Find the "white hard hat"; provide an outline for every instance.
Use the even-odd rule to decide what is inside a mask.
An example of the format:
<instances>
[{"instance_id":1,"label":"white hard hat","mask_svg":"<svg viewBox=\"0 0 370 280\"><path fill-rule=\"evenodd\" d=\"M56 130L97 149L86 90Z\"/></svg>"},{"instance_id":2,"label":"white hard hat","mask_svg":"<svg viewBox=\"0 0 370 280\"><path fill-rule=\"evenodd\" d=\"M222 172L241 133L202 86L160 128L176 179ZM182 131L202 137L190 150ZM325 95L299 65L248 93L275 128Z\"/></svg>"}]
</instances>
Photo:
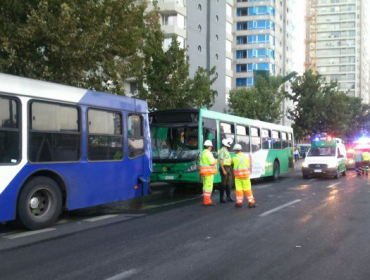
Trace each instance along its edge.
<instances>
[{"instance_id":1,"label":"white hard hat","mask_svg":"<svg viewBox=\"0 0 370 280\"><path fill-rule=\"evenodd\" d=\"M210 147L209 146L213 147L213 145L211 141L212 140L207 140L204 142L204 146L206 147Z\"/></svg>"},{"instance_id":2,"label":"white hard hat","mask_svg":"<svg viewBox=\"0 0 370 280\"><path fill-rule=\"evenodd\" d=\"M238 151L242 150L242 148L240 144L236 144L233 146L233 150L238 150Z\"/></svg>"},{"instance_id":3,"label":"white hard hat","mask_svg":"<svg viewBox=\"0 0 370 280\"><path fill-rule=\"evenodd\" d=\"M222 145L228 147L230 147L230 144L229 139L223 139L222 141Z\"/></svg>"}]
</instances>

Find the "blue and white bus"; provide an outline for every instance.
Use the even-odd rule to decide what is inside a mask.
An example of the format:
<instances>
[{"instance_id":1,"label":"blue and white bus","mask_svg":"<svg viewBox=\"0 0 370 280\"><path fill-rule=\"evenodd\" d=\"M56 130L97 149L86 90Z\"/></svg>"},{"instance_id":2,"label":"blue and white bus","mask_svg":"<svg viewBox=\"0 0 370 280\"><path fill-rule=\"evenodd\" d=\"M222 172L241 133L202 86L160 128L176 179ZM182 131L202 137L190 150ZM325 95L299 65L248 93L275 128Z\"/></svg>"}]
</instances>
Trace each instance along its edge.
<instances>
[{"instance_id":1,"label":"blue and white bus","mask_svg":"<svg viewBox=\"0 0 370 280\"><path fill-rule=\"evenodd\" d=\"M37 229L52 225L63 210L69 210L125 200L147 194L152 161L147 102L140 100L29 79L0 73L0 222L16 219L26 228Z\"/></svg>"}]
</instances>

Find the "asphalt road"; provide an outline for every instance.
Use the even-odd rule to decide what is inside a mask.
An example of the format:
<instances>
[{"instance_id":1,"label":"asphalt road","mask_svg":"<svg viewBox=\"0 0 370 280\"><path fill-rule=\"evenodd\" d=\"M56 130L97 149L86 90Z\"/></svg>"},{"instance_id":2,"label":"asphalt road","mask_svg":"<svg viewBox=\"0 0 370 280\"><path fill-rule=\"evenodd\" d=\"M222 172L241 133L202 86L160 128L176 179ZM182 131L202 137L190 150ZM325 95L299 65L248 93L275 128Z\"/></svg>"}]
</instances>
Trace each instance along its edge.
<instances>
[{"instance_id":1,"label":"asphalt road","mask_svg":"<svg viewBox=\"0 0 370 280\"><path fill-rule=\"evenodd\" d=\"M303 180L298 170L285 176L278 182L261 182L253 185L254 194L259 207L254 209L234 207L233 203L219 204L214 207L202 207L200 194L194 190L185 190L176 192L164 190L154 199L100 207L64 216L55 227L39 232L27 232L8 226L0 227L0 279L196 279L370 279L370 177L357 177L353 171L338 180L332 179L317 179ZM217 203L218 197L216 192L212 197Z\"/></svg>"}]
</instances>

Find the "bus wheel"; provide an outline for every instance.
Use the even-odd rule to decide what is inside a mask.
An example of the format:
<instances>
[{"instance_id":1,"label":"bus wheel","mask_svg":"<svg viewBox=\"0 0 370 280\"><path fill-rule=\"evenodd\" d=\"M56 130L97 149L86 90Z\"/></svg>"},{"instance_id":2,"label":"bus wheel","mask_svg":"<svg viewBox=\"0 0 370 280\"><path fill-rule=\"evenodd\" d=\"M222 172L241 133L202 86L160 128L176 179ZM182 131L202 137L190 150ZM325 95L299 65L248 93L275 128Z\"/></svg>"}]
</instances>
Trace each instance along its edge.
<instances>
[{"instance_id":1,"label":"bus wheel","mask_svg":"<svg viewBox=\"0 0 370 280\"><path fill-rule=\"evenodd\" d=\"M273 180L276 181L279 179L280 173L280 166L278 162L276 160L273 165Z\"/></svg>"},{"instance_id":2,"label":"bus wheel","mask_svg":"<svg viewBox=\"0 0 370 280\"><path fill-rule=\"evenodd\" d=\"M55 181L47 177L41 177L41 176L33 179L25 185L19 197L17 209L17 219L20 223L20 224L29 229L34 230L48 227L56 222L62 209L62 193Z\"/></svg>"}]
</instances>

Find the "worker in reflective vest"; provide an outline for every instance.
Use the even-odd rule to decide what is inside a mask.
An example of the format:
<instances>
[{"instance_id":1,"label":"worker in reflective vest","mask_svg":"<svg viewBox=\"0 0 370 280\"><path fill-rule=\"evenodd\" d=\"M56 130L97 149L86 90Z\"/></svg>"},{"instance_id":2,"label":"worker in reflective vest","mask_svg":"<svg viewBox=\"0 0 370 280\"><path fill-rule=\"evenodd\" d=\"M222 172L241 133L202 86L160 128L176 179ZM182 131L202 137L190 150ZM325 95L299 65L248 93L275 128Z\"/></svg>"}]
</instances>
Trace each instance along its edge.
<instances>
[{"instance_id":1,"label":"worker in reflective vest","mask_svg":"<svg viewBox=\"0 0 370 280\"><path fill-rule=\"evenodd\" d=\"M233 148L236 155L233 159L233 165L235 181L236 197L236 202L235 206L241 208L244 197L244 192L247 198L249 208L257 207L257 203L256 205L251 188L250 173L251 175L251 161L249 156L241 152L242 148L240 144L235 144Z\"/></svg>"},{"instance_id":2,"label":"worker in reflective vest","mask_svg":"<svg viewBox=\"0 0 370 280\"><path fill-rule=\"evenodd\" d=\"M204 206L213 206L216 204L212 202L211 197L213 186L214 175L217 174L217 161L213 156L211 152L213 145L211 141L207 139L204 143L204 149L200 156L200 175L202 176L203 180L203 190Z\"/></svg>"},{"instance_id":3,"label":"worker in reflective vest","mask_svg":"<svg viewBox=\"0 0 370 280\"><path fill-rule=\"evenodd\" d=\"M355 167L357 175L361 175L362 171L362 168L363 156L361 151L356 151L355 154Z\"/></svg>"},{"instance_id":4,"label":"worker in reflective vest","mask_svg":"<svg viewBox=\"0 0 370 280\"><path fill-rule=\"evenodd\" d=\"M236 202L235 201L231 196L231 189L233 184L233 180L232 167L231 168L232 161L231 156L228 149L230 146L231 139L223 139L222 142L222 146L223 146L219 151L218 153L219 157L220 172L222 181L220 187L220 203L232 202ZM226 190L226 199L224 198L224 194Z\"/></svg>"},{"instance_id":5,"label":"worker in reflective vest","mask_svg":"<svg viewBox=\"0 0 370 280\"><path fill-rule=\"evenodd\" d=\"M366 172L366 175L368 175L369 169L370 153L368 151L364 151L362 154L363 158L362 171L362 173Z\"/></svg>"}]
</instances>

